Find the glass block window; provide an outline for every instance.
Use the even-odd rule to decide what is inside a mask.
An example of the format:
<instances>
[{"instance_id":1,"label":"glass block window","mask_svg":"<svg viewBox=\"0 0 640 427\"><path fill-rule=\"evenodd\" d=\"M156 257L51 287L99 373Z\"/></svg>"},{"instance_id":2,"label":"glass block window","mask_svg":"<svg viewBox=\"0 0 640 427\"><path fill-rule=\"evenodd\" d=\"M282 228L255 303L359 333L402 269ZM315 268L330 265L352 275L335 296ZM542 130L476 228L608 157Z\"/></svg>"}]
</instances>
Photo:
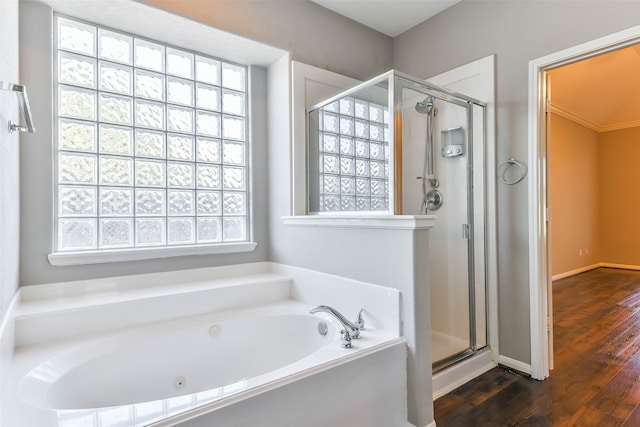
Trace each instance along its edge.
<instances>
[{"instance_id":1,"label":"glass block window","mask_svg":"<svg viewBox=\"0 0 640 427\"><path fill-rule=\"evenodd\" d=\"M56 118L56 251L69 251L207 244L248 241L247 94L247 71L246 67L102 27L58 16L56 20L57 93Z\"/></svg>"},{"instance_id":2,"label":"glass block window","mask_svg":"<svg viewBox=\"0 0 640 427\"><path fill-rule=\"evenodd\" d=\"M346 97L321 108L319 114L319 191L320 201L319 206L321 212L351 211L387 211L389 207L389 120L387 107L352 97Z\"/></svg>"}]
</instances>

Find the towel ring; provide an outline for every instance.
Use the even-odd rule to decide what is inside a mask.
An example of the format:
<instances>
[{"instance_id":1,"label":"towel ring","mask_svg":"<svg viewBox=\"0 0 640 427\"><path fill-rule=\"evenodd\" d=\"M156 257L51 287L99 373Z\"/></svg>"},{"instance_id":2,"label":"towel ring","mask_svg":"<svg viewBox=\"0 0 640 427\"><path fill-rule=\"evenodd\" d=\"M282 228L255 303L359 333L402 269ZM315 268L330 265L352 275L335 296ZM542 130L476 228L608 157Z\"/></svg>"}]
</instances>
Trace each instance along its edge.
<instances>
[{"instance_id":1,"label":"towel ring","mask_svg":"<svg viewBox=\"0 0 640 427\"><path fill-rule=\"evenodd\" d=\"M511 157L506 161L500 164L497 171L499 179L502 183L509 185L513 185L523 180L527 173L526 166L522 162L518 161L515 157ZM509 180L506 179L506 174L509 169L514 166L517 166L519 170L519 175L515 179Z\"/></svg>"}]
</instances>

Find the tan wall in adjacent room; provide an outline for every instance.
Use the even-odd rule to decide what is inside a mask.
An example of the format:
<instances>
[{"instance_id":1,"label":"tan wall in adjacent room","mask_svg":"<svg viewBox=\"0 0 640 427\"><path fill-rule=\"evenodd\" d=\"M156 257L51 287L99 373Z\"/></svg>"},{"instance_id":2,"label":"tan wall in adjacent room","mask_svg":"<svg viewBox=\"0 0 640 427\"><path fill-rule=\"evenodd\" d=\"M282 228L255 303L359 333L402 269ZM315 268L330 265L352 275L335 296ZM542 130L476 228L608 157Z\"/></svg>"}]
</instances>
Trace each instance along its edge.
<instances>
[{"instance_id":1,"label":"tan wall in adjacent room","mask_svg":"<svg viewBox=\"0 0 640 427\"><path fill-rule=\"evenodd\" d=\"M608 265L640 267L640 127L604 132L597 132L552 113L550 131L550 150L551 230L551 267L553 277L603 263Z\"/></svg>"},{"instance_id":2,"label":"tan wall in adjacent room","mask_svg":"<svg viewBox=\"0 0 640 427\"><path fill-rule=\"evenodd\" d=\"M602 255L601 262L629 266L640 266L640 127L631 128L601 133L599 137L600 153L600 208Z\"/></svg>"},{"instance_id":3,"label":"tan wall in adjacent room","mask_svg":"<svg viewBox=\"0 0 640 427\"><path fill-rule=\"evenodd\" d=\"M583 268L598 263L602 258L600 230L601 225L600 174L601 166L599 162L599 135L595 131L552 113L550 128L551 133L550 156L551 222L550 221L552 262L551 269L553 276Z\"/></svg>"}]
</instances>

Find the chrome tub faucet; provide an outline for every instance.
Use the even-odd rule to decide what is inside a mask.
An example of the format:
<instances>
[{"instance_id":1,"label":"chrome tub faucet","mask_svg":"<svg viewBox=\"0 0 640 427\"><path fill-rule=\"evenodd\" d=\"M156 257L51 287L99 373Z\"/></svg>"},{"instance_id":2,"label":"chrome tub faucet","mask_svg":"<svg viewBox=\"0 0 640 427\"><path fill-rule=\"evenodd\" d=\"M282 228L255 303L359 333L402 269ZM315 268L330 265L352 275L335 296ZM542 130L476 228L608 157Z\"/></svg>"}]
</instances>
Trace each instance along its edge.
<instances>
[{"instance_id":1,"label":"chrome tub faucet","mask_svg":"<svg viewBox=\"0 0 640 427\"><path fill-rule=\"evenodd\" d=\"M312 314L323 312L331 315L337 319L344 328L340 331L341 334L342 346L346 348L352 348L351 341L359 338L360 331L364 329L364 321L362 317L363 309L360 310L356 319L353 323L335 309L329 306L322 305L312 307L309 311Z\"/></svg>"}]
</instances>

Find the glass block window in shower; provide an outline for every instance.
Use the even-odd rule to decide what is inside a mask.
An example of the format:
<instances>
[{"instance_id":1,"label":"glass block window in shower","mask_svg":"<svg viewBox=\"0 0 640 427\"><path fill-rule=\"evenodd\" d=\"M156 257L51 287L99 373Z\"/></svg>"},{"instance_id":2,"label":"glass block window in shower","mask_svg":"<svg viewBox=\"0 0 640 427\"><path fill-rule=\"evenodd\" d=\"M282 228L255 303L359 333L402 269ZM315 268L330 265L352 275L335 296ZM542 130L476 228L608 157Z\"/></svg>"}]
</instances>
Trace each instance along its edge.
<instances>
[{"instance_id":1,"label":"glass block window in shower","mask_svg":"<svg viewBox=\"0 0 640 427\"><path fill-rule=\"evenodd\" d=\"M114 30L56 15L56 106L55 195L56 251L90 251L122 248L157 247L175 245L205 245L248 240L248 210L247 71L246 67Z\"/></svg>"},{"instance_id":2,"label":"glass block window in shower","mask_svg":"<svg viewBox=\"0 0 640 427\"><path fill-rule=\"evenodd\" d=\"M310 162L317 161L317 169L310 165L310 212L381 211L389 211L389 118L386 104L350 96L341 98L310 112L310 141L311 149ZM318 179L311 178L314 174Z\"/></svg>"}]
</instances>

